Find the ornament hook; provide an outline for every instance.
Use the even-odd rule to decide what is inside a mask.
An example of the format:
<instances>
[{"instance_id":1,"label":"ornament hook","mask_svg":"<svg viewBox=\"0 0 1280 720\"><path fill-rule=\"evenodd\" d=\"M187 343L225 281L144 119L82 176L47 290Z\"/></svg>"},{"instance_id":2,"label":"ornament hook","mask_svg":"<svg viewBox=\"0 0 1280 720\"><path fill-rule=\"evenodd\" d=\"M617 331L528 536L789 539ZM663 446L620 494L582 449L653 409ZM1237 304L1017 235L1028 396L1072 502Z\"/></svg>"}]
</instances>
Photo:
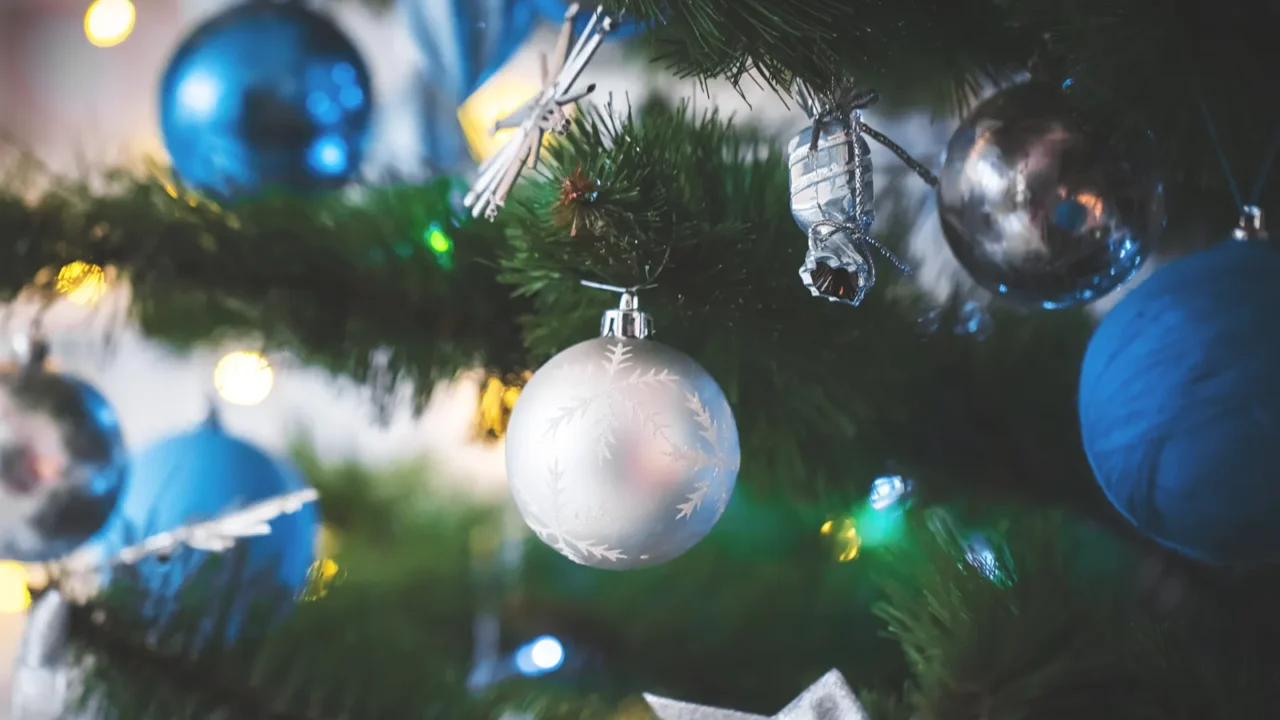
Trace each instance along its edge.
<instances>
[{"instance_id":1,"label":"ornament hook","mask_svg":"<svg viewBox=\"0 0 1280 720\"><path fill-rule=\"evenodd\" d=\"M649 315L640 310L638 294L640 290L654 287L653 285L637 286L627 288L582 280L580 284L586 287L618 293L621 295L618 308L604 311L601 322L601 337L615 337L635 339L645 339L653 333L653 324Z\"/></svg>"},{"instance_id":2,"label":"ornament hook","mask_svg":"<svg viewBox=\"0 0 1280 720\"><path fill-rule=\"evenodd\" d=\"M1257 205L1244 205L1241 210L1241 214L1237 228L1233 230L1232 235L1233 239L1239 241L1264 241L1269 239L1265 226L1265 219L1264 212Z\"/></svg>"}]
</instances>

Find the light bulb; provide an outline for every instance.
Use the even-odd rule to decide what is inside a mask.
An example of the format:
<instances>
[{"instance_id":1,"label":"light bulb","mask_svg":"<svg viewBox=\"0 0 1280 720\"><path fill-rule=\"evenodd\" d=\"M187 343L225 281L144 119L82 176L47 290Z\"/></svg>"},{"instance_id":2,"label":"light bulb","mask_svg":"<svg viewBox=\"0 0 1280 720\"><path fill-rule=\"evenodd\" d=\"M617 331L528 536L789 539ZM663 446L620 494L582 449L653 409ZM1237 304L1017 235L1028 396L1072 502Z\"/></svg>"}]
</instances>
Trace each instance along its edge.
<instances>
[{"instance_id":1,"label":"light bulb","mask_svg":"<svg viewBox=\"0 0 1280 720\"><path fill-rule=\"evenodd\" d=\"M561 642L553 636L542 636L516 650L515 656L515 664L518 671L525 676L534 677L552 672L560 668L565 658L565 651Z\"/></svg>"},{"instance_id":2,"label":"light bulb","mask_svg":"<svg viewBox=\"0 0 1280 720\"><path fill-rule=\"evenodd\" d=\"M214 370L214 385L220 396L227 402L235 405L250 406L259 404L268 396L274 386L274 372L266 357L259 353L251 351L237 351L224 356L217 364Z\"/></svg>"},{"instance_id":3,"label":"light bulb","mask_svg":"<svg viewBox=\"0 0 1280 720\"><path fill-rule=\"evenodd\" d=\"M91 44L101 48L109 48L124 42L133 31L136 21L136 9L130 0L95 0L86 12L84 22L85 35Z\"/></svg>"}]
</instances>

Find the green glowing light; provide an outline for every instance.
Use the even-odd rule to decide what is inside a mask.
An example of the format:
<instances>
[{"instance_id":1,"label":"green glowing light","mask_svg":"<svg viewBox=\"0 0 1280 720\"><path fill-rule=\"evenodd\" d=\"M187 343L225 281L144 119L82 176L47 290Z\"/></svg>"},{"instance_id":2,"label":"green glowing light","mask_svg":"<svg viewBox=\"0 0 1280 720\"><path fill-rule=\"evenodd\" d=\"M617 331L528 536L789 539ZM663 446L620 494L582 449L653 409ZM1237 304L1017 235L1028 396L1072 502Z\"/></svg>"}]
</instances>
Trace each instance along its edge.
<instances>
[{"instance_id":1,"label":"green glowing light","mask_svg":"<svg viewBox=\"0 0 1280 720\"><path fill-rule=\"evenodd\" d=\"M438 223L432 223L424 235L427 245L435 254L439 255L447 253L451 251L453 247L453 240L446 234Z\"/></svg>"},{"instance_id":2,"label":"green glowing light","mask_svg":"<svg viewBox=\"0 0 1280 720\"><path fill-rule=\"evenodd\" d=\"M452 239L445 232L439 223L433 222L423 234L423 241L434 255L439 265L446 269L451 269L453 265L452 255L454 244Z\"/></svg>"},{"instance_id":3,"label":"green glowing light","mask_svg":"<svg viewBox=\"0 0 1280 720\"><path fill-rule=\"evenodd\" d=\"M896 505L878 511L868 505L855 513L856 526L865 546L871 548L898 544L904 537L906 526L904 509Z\"/></svg>"}]
</instances>

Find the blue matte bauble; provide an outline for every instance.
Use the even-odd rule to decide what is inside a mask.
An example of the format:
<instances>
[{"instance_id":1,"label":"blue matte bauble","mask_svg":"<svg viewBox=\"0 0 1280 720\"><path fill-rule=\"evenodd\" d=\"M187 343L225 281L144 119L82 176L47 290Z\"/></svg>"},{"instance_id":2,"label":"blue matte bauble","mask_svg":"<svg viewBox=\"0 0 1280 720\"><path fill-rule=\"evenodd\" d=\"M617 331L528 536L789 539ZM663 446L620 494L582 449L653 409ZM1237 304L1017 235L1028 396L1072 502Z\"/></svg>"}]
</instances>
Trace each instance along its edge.
<instances>
[{"instance_id":1,"label":"blue matte bauble","mask_svg":"<svg viewBox=\"0 0 1280 720\"><path fill-rule=\"evenodd\" d=\"M1099 482L1114 506L1145 535L1192 558L1216 565L1250 565L1280 560L1280 320L1280 250L1265 241L1228 241L1169 264L1130 292L1104 319L1090 342L1083 366L1079 391L1079 409L1084 446Z\"/></svg>"},{"instance_id":2,"label":"blue matte bauble","mask_svg":"<svg viewBox=\"0 0 1280 720\"><path fill-rule=\"evenodd\" d=\"M291 467L250 444L227 434L213 416L194 431L167 438L137 454L133 459L129 484L116 514L100 539L102 549L110 555L147 537L193 523L207 521L234 510L305 488L304 482ZM244 583L252 588L242 593L246 612L259 588L275 597L294 597L305 587L308 571L315 558L315 544L320 522L317 508L310 503L294 514L281 515L270 522L271 534L241 541L230 553L240 553L241 567L217 567L217 572L239 573L219 584ZM137 563L138 577L153 606L146 611L162 615L172 611L167 603L177 596L184 583L197 576L210 554L183 547L167 558L149 557Z\"/></svg>"},{"instance_id":3,"label":"blue matte bauble","mask_svg":"<svg viewBox=\"0 0 1280 720\"><path fill-rule=\"evenodd\" d=\"M198 27L178 48L162 78L159 101L161 130L176 173L188 185L226 198L278 186L303 192L343 186L359 170L371 124L372 90L368 70L354 46L330 21L295 2L281 4L262 0L239 6Z\"/></svg>"}]
</instances>

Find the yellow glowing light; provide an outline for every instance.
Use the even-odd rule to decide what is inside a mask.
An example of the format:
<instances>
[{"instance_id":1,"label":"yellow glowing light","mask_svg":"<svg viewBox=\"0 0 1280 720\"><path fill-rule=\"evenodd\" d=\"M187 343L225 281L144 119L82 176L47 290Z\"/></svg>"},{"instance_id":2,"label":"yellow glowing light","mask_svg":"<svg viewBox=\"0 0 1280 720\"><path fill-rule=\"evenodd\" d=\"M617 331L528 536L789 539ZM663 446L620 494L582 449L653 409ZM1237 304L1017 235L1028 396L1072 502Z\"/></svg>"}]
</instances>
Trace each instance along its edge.
<instances>
[{"instance_id":1,"label":"yellow glowing light","mask_svg":"<svg viewBox=\"0 0 1280 720\"><path fill-rule=\"evenodd\" d=\"M527 371L518 376L509 376L505 379L494 376L487 378L481 394L477 416L477 428L481 438L492 439L499 439L504 436L513 410L524 385L533 374Z\"/></svg>"},{"instance_id":2,"label":"yellow glowing light","mask_svg":"<svg viewBox=\"0 0 1280 720\"><path fill-rule=\"evenodd\" d=\"M530 79L507 75L493 77L473 93L459 108L458 117L473 156L478 161L486 160L503 147L514 130L508 129L493 132L495 124L523 106L540 92L541 87ZM573 105L562 108L568 117L572 117ZM543 147L550 142L552 134L548 133L544 138Z\"/></svg>"},{"instance_id":3,"label":"yellow glowing light","mask_svg":"<svg viewBox=\"0 0 1280 720\"><path fill-rule=\"evenodd\" d=\"M237 351L224 356L216 365L213 378L216 390L223 399L235 405L250 406L260 403L268 396L274 386L274 372L269 362L262 354L251 351Z\"/></svg>"},{"instance_id":4,"label":"yellow glowing light","mask_svg":"<svg viewBox=\"0 0 1280 720\"><path fill-rule=\"evenodd\" d=\"M307 583L302 595L302 600L311 601L320 599L326 596L329 590L336 582L340 582L339 572L340 568L336 562L330 558L325 557L314 562L308 570Z\"/></svg>"},{"instance_id":5,"label":"yellow glowing light","mask_svg":"<svg viewBox=\"0 0 1280 720\"><path fill-rule=\"evenodd\" d=\"M28 577L25 567L19 563L8 561L0 561L0 614L17 614L25 611L30 605L32 600L27 581Z\"/></svg>"},{"instance_id":6,"label":"yellow glowing light","mask_svg":"<svg viewBox=\"0 0 1280 720\"><path fill-rule=\"evenodd\" d=\"M821 526L820 531L822 535L830 537L834 540L837 557L837 561L842 563L852 561L858 556L862 543L862 538L858 533L852 519L844 518L838 524L834 521L828 520Z\"/></svg>"},{"instance_id":7,"label":"yellow glowing light","mask_svg":"<svg viewBox=\"0 0 1280 720\"><path fill-rule=\"evenodd\" d=\"M54 282L55 291L77 305L88 306L94 305L106 294L108 287L107 273L99 265L78 261L74 261L62 267L59 271Z\"/></svg>"},{"instance_id":8,"label":"yellow glowing light","mask_svg":"<svg viewBox=\"0 0 1280 720\"><path fill-rule=\"evenodd\" d=\"M109 48L124 42L133 31L136 21L136 9L130 0L95 0L85 13L84 24L85 34L90 43L101 48Z\"/></svg>"}]
</instances>

